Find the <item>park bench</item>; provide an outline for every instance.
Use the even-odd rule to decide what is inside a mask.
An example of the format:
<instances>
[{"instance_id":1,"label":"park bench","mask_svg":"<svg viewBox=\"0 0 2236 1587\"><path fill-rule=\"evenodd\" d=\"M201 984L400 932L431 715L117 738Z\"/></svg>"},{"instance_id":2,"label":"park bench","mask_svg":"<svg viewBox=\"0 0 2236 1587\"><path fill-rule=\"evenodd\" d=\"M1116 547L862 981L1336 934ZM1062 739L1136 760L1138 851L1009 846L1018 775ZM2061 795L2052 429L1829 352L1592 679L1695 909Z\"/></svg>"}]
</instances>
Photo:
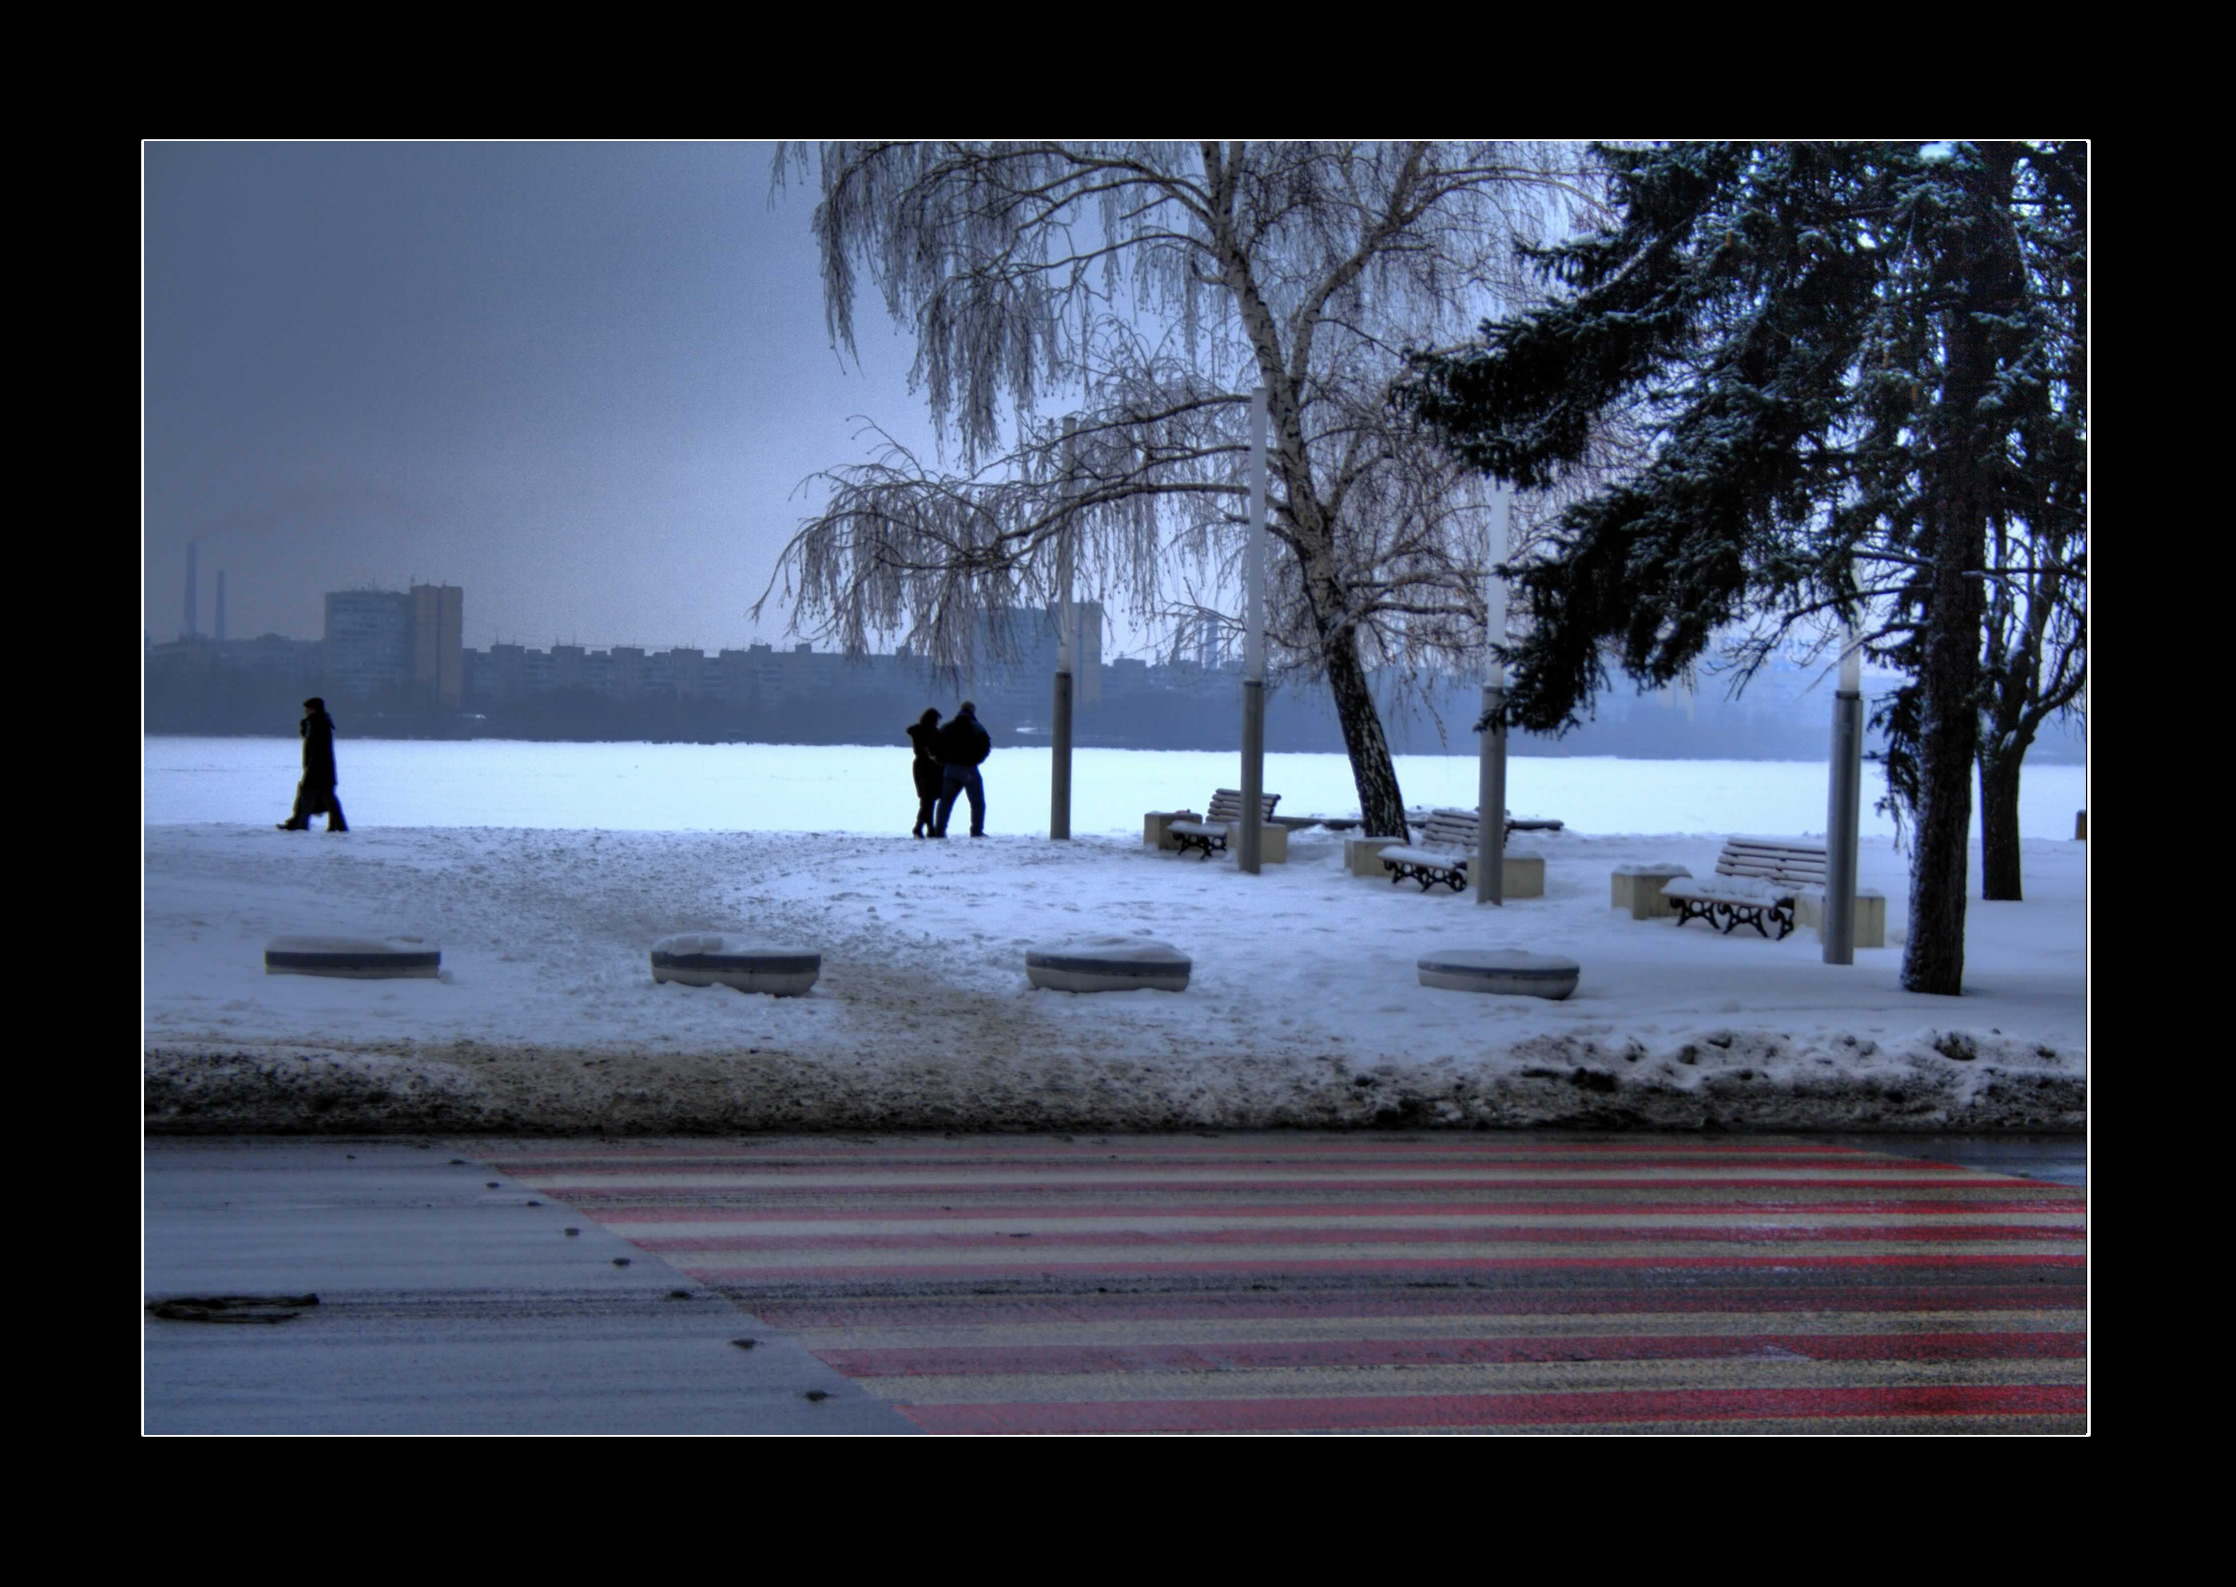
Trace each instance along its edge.
<instances>
[{"instance_id":1,"label":"park bench","mask_svg":"<svg viewBox=\"0 0 2236 1587\"><path fill-rule=\"evenodd\" d=\"M1219 789L1211 799L1206 817L1201 820L1173 820L1164 827L1173 847L1183 853L1192 848L1199 850L1202 858L1207 860L1213 852L1227 850L1231 830L1243 820L1244 810L1241 792L1230 789ZM1276 794L1261 795L1261 822L1270 822L1280 796Z\"/></svg>"},{"instance_id":2,"label":"park bench","mask_svg":"<svg viewBox=\"0 0 2236 1587\"><path fill-rule=\"evenodd\" d=\"M1379 848L1377 855L1394 882L1409 878L1418 881L1424 892L1439 882L1458 892L1467 885L1467 867L1479 844L1479 816L1475 810L1439 809L1424 813L1408 812L1408 823L1419 835L1414 843ZM1516 897L1541 896L1543 885L1543 861L1536 856L1505 856L1504 893ZM1560 831L1565 826L1560 820L1520 818L1507 816L1504 836L1510 839L1515 831Z\"/></svg>"},{"instance_id":3,"label":"park bench","mask_svg":"<svg viewBox=\"0 0 2236 1587\"><path fill-rule=\"evenodd\" d=\"M1672 879L1662 888L1663 896L1676 906L1677 926L1697 917L1728 934L1739 924L1751 924L1766 938L1775 922L1779 941L1794 929L1796 894L1825 886L1827 853L1823 844L1790 839L1735 837L1728 840L1719 856L1714 877Z\"/></svg>"},{"instance_id":4,"label":"park bench","mask_svg":"<svg viewBox=\"0 0 2236 1587\"><path fill-rule=\"evenodd\" d=\"M1467 868L1479 841L1479 819L1475 811L1436 809L1420 822L1416 842L1381 849L1379 857L1394 884L1408 878L1416 880L1424 892L1441 882L1457 893L1467 886Z\"/></svg>"}]
</instances>

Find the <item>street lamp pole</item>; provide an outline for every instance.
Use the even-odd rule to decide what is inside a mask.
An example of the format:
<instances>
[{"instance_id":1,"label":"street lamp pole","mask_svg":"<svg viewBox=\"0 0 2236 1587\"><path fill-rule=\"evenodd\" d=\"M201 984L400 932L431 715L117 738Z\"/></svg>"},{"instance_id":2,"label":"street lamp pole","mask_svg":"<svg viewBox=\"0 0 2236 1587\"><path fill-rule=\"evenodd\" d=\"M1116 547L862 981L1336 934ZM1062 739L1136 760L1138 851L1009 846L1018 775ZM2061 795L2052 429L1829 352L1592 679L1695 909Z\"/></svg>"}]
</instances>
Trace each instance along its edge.
<instances>
[{"instance_id":1,"label":"street lamp pole","mask_svg":"<svg viewBox=\"0 0 2236 1587\"><path fill-rule=\"evenodd\" d=\"M1478 852L1475 859L1477 905L1503 905L1503 859L1506 807L1506 730L1503 718L1505 695L1504 664L1494 649L1488 649L1481 699L1484 726L1479 737ZM1510 506L1510 488L1500 483L1493 495L1486 602L1486 647L1505 643L1507 596L1505 583L1494 568L1506 556Z\"/></svg>"},{"instance_id":2,"label":"street lamp pole","mask_svg":"<svg viewBox=\"0 0 2236 1587\"><path fill-rule=\"evenodd\" d=\"M1249 522L1245 559L1246 609L1243 698L1241 833L1237 856L1239 870L1256 875L1261 869L1265 691L1264 538L1266 510L1266 455L1268 400L1265 386L1255 387L1250 405Z\"/></svg>"},{"instance_id":3,"label":"street lamp pole","mask_svg":"<svg viewBox=\"0 0 2236 1587\"><path fill-rule=\"evenodd\" d=\"M1823 962L1831 966L1854 964L1854 922L1859 832L1863 710L1860 688L1861 639L1852 623L1846 630L1835 699L1828 798L1827 866L1823 921L1820 931Z\"/></svg>"},{"instance_id":4,"label":"street lamp pole","mask_svg":"<svg viewBox=\"0 0 2236 1587\"><path fill-rule=\"evenodd\" d=\"M1072 496L1076 483L1073 473L1076 419L1068 416L1063 423L1066 511L1058 548L1058 579L1060 590L1059 625L1051 732L1051 840L1068 840L1071 835L1071 809L1074 655L1072 586L1074 533Z\"/></svg>"}]
</instances>

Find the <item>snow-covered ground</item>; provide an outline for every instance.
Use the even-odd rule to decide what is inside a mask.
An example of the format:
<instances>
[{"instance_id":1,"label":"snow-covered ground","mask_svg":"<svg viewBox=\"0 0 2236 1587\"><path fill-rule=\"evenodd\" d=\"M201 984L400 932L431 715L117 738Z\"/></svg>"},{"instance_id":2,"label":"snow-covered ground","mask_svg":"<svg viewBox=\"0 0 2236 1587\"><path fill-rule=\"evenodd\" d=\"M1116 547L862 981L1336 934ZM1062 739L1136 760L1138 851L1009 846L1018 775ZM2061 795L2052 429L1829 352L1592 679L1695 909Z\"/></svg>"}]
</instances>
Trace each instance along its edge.
<instances>
[{"instance_id":1,"label":"snow-covered ground","mask_svg":"<svg viewBox=\"0 0 2236 1587\"><path fill-rule=\"evenodd\" d=\"M1862 1128L2078 1127L2085 1104L2085 845L2047 834L2026 841L2026 902L1970 905L1965 998L1913 997L1896 984L1907 919L1907 863L1884 834L1865 838L1860 883L1888 894L1888 945L1831 968L1807 929L1778 942L1632 919L1608 906L1613 866L1669 859L1705 876L1729 831L1821 831L1797 803L1767 804L1760 766L1727 769L1720 804L1693 763L1600 763L1598 792L1532 789L1522 773L1589 762L1516 762L1514 807L1570 819L1570 830L1515 842L1546 859L1547 895L1497 908L1347 875L1336 835L1293 832L1289 860L1258 875L1142 847L1140 810L1199 800L1233 773L1232 757L1109 755L1134 778L1097 777L1120 821L1085 799L1074 842L1004 829L1001 802L1045 832L1046 790L1009 751L989 771L998 813L987 840L911 841L889 751L799 751L778 802L778 762L721 799L750 830L622 830L648 788L687 789L719 752L685 746L344 745L342 793L358 829L345 837L274 832L291 768L258 768L274 741L148 740L145 1010L150 1124L161 1128L445 1128L658 1130L827 1127L1045 1128L1368 1122ZM782 1000L652 982L647 955L655 938L686 929L730 930L819 949L824 977L809 997ZM1195 960L1189 990L1083 996L1028 988L1026 949L1105 932L1165 939ZM445 969L438 981L362 981L264 975L260 950L274 934L413 934L441 943ZM1565 1003L1421 988L1413 964L1426 949L1519 947L1578 959L1583 980ZM509 798L533 824L386 824L431 787L474 809ZM1576 812L1626 808L1631 825L1679 826L1666 785L1712 811L1702 829L1636 837L1596 834ZM1351 809L1294 767L1282 808ZM822 831L769 831L775 803L828 816ZM392 748L419 771L377 794L372 770ZM251 809L209 819L258 770ZM539 766L548 781L541 807L512 787ZM843 830L866 805L901 830ZM1168 760L1207 762L1176 788ZM2055 790L2068 833L2079 790Z\"/></svg>"}]
</instances>

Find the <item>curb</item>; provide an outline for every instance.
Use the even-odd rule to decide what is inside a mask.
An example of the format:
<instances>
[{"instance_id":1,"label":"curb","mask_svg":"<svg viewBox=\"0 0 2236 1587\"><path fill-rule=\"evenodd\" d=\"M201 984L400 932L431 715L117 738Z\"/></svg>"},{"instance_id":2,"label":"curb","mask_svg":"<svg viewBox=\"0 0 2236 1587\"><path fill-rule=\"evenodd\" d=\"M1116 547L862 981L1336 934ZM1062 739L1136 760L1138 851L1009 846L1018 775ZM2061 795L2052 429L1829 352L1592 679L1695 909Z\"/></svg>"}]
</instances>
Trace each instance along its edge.
<instances>
[{"instance_id":1,"label":"curb","mask_svg":"<svg viewBox=\"0 0 2236 1587\"><path fill-rule=\"evenodd\" d=\"M1049 1057L1035 1066L961 1065L866 1071L857 1060L770 1051L698 1054L455 1046L362 1051L294 1045L174 1045L147 1050L143 1070L143 1126L148 1135L485 1133L551 1136L731 1134L816 1131L1017 1132L1297 1129L1514 1129L2078 1133L2086 1127L2087 1081L2081 1060L1993 1036L1931 1031L1898 1051L1857 1043L1861 1073L1759 1031L1696 1036L1666 1053L1574 1037L1539 1037L1477 1060L1355 1064L1333 1057L1271 1063L1245 1055L1210 1053L1146 1060Z\"/></svg>"}]
</instances>

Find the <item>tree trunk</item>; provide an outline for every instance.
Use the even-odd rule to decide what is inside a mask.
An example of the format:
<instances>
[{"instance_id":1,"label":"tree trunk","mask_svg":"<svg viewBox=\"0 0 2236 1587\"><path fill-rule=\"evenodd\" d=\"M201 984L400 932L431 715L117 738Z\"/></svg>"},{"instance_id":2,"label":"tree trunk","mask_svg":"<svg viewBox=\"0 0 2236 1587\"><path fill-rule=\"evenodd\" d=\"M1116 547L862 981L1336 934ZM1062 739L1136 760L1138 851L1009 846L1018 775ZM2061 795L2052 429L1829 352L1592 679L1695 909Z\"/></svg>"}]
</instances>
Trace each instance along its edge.
<instances>
[{"instance_id":1,"label":"tree trunk","mask_svg":"<svg viewBox=\"0 0 2236 1587\"><path fill-rule=\"evenodd\" d=\"M1404 804L1393 762L1351 630L1346 629L1333 636L1324 636L1322 649L1328 679L1360 800L1364 834L1410 837L1404 818Z\"/></svg>"},{"instance_id":2,"label":"tree trunk","mask_svg":"<svg viewBox=\"0 0 2236 1587\"><path fill-rule=\"evenodd\" d=\"M1945 376L1933 430L1930 496L1926 513L1926 611L1918 682L1922 698L1916 852L1913 858L1910 926L1900 981L1908 992L1956 996L1962 991L1972 778L1978 750L1986 533L1995 496L1984 469L1997 450L1981 411L1993 372L1990 318L2007 310L2017 284L2017 263L2006 211L2014 157L2009 147L1983 143L1977 164L1962 174L1964 210L1948 263L1954 302L1944 321Z\"/></svg>"},{"instance_id":3,"label":"tree trunk","mask_svg":"<svg viewBox=\"0 0 2236 1587\"><path fill-rule=\"evenodd\" d=\"M1992 901L2020 901L2022 897L2019 803L2021 772L2026 743L2013 741L1999 751L1994 744L1982 745L1979 758L1980 805L1983 840L1983 898Z\"/></svg>"},{"instance_id":4,"label":"tree trunk","mask_svg":"<svg viewBox=\"0 0 2236 1587\"><path fill-rule=\"evenodd\" d=\"M1931 607L1918 682L1922 698L1916 838L1910 893L1910 922L1900 984L1909 992L1959 996L1962 990L1972 774L1978 731L1976 700L1981 592L1980 579L1965 574L1981 565L1981 534L1965 530L1967 492L1946 481L1932 536Z\"/></svg>"}]
</instances>

